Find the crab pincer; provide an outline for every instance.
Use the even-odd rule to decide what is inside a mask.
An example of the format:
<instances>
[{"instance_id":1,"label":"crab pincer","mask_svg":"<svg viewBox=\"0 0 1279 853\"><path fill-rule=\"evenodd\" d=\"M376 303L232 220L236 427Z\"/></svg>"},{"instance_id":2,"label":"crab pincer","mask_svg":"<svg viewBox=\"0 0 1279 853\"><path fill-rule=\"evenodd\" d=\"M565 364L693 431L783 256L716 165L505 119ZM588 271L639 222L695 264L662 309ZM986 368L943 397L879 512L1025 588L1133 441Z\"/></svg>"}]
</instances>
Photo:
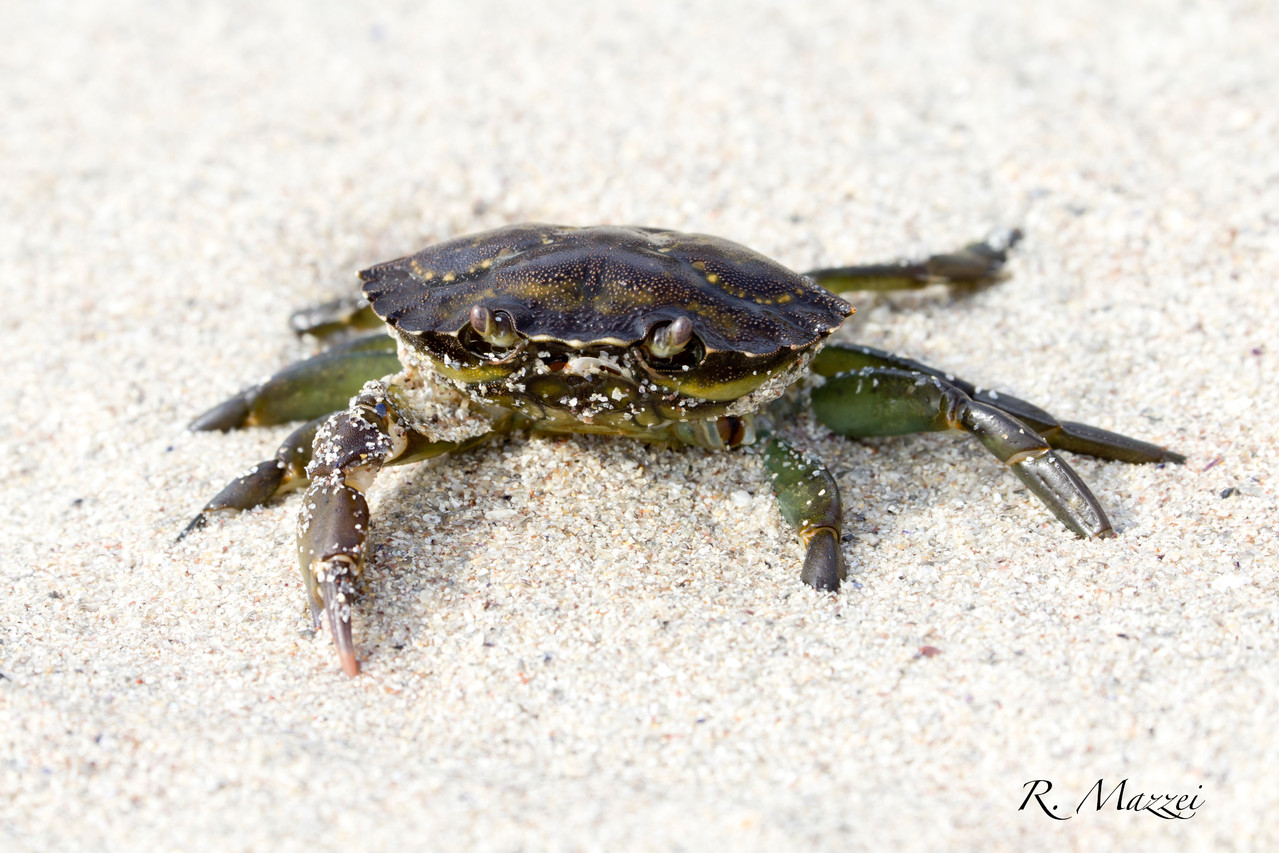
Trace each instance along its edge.
<instances>
[{"instance_id":1,"label":"crab pincer","mask_svg":"<svg viewBox=\"0 0 1279 853\"><path fill-rule=\"evenodd\" d=\"M317 623L324 612L344 671L351 677L359 673L351 626L352 607L363 568L370 513L364 493L382 466L404 448L405 442L394 440L394 420L384 398L374 386L360 393L347 411L332 417L319 429L307 474L311 482L305 494L298 522L298 558L313 618Z\"/></svg>"},{"instance_id":2,"label":"crab pincer","mask_svg":"<svg viewBox=\"0 0 1279 853\"><path fill-rule=\"evenodd\" d=\"M304 510L299 520L298 541L299 566L306 588L308 601L316 628L325 615L344 671L350 677L359 673L359 664L355 654L351 623L352 608L357 592L356 585L363 568L363 554L369 519L368 503L360 491L344 484L336 472L322 480L313 481L304 498Z\"/></svg>"}]
</instances>

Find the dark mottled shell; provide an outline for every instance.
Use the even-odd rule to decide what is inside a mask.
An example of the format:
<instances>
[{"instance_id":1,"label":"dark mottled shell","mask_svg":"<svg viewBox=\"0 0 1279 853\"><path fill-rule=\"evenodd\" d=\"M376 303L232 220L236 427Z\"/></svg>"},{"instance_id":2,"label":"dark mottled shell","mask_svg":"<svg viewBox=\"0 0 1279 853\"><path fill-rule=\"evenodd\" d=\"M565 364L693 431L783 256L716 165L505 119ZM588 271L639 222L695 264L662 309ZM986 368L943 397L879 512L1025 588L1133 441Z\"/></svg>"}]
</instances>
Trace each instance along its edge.
<instances>
[{"instance_id":1,"label":"dark mottled shell","mask_svg":"<svg viewBox=\"0 0 1279 853\"><path fill-rule=\"evenodd\" d=\"M640 227L568 227L539 224L521 224L449 240L407 257L375 266L360 273L364 292L378 316L405 332L456 335L469 321L472 305L508 312L520 333L535 341L559 341L574 347L635 344L657 323L688 315L707 350L760 355L808 346L829 335L852 311L846 302L777 263L738 244L711 236Z\"/></svg>"}]
</instances>

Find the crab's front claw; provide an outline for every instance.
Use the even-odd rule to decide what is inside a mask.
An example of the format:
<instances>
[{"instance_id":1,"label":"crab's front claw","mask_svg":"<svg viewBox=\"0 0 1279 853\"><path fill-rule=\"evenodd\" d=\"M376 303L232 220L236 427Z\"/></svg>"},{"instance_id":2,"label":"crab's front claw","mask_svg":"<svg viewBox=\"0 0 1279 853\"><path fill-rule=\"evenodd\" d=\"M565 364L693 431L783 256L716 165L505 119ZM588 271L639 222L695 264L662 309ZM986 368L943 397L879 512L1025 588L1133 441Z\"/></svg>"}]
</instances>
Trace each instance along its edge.
<instances>
[{"instance_id":1,"label":"crab's front claw","mask_svg":"<svg viewBox=\"0 0 1279 853\"><path fill-rule=\"evenodd\" d=\"M369 510L364 494L333 477L313 483L305 495L298 530L298 552L300 568L313 618L317 627L322 613L326 616L343 670L349 676L358 675L360 668L355 654L351 623L352 606L356 595L356 584L363 569L363 551L369 525Z\"/></svg>"}]
</instances>

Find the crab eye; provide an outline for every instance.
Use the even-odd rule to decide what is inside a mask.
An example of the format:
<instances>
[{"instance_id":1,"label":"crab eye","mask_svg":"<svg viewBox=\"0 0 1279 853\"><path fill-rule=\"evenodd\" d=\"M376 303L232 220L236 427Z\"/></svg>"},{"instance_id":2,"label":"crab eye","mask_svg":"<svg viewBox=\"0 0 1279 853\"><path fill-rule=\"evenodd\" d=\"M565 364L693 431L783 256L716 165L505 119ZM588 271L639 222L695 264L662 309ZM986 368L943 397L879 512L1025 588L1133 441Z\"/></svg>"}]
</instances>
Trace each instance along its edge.
<instances>
[{"instance_id":1,"label":"crab eye","mask_svg":"<svg viewBox=\"0 0 1279 853\"><path fill-rule=\"evenodd\" d=\"M657 359L668 359L683 351L691 340L693 335L693 329L691 321L686 317L680 317L669 323L656 326L651 329L647 337L647 344L649 352Z\"/></svg>"},{"instance_id":2,"label":"crab eye","mask_svg":"<svg viewBox=\"0 0 1279 853\"><path fill-rule=\"evenodd\" d=\"M514 320L505 311L494 311L482 305L476 304L470 311L469 322L461 331L459 338L463 345L474 354L491 359L503 359L511 355L508 351L520 343L521 339L516 330Z\"/></svg>"},{"instance_id":3,"label":"crab eye","mask_svg":"<svg viewBox=\"0 0 1279 853\"><path fill-rule=\"evenodd\" d=\"M692 322L686 317L681 316L670 322L657 325L651 328L645 338L644 345L655 367L661 369L688 369L700 363L705 355L705 349L695 334Z\"/></svg>"},{"instance_id":4,"label":"crab eye","mask_svg":"<svg viewBox=\"0 0 1279 853\"><path fill-rule=\"evenodd\" d=\"M498 348L507 348L513 345L517 339L514 322L506 312L502 311L495 312L482 305L474 305L470 313L470 326L476 333L493 347Z\"/></svg>"}]
</instances>

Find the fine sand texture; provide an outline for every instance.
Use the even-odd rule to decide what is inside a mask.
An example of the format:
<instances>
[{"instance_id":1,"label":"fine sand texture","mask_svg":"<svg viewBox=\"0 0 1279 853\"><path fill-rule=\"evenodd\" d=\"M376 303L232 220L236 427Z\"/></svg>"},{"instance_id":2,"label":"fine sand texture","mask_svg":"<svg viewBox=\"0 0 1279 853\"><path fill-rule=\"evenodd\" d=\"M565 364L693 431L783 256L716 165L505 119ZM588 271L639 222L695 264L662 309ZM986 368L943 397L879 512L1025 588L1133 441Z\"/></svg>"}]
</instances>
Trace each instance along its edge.
<instances>
[{"instance_id":1,"label":"fine sand texture","mask_svg":"<svg viewBox=\"0 0 1279 853\"><path fill-rule=\"evenodd\" d=\"M0 395L0 850L180 850L1256 850L1279 849L1279 544L1279 341L1279 18L1269 2L650 3L117 3L9 3L0 8L0 288L4 354ZM1004 226L1025 231L1003 282L985 289L849 296L860 310L834 338L894 350L1071 418L1143 438L1185 453L1186 465L1130 465L1065 454L1111 515L1116 539L1076 540L979 443L954 433L848 441L799 416L784 434L828 463L842 490L850 582L836 595L800 584L801 547L779 514L756 453L656 447L608 437L507 438L466 454L385 472L372 491L372 551L354 621L363 675L344 677L326 630L311 629L293 547L296 494L173 540L227 479L273 452L290 427L191 434L192 416L316 348L287 329L290 310L354 291L356 271L449 237L521 221L653 225L727 236L798 270L948 250Z\"/></svg>"}]
</instances>

